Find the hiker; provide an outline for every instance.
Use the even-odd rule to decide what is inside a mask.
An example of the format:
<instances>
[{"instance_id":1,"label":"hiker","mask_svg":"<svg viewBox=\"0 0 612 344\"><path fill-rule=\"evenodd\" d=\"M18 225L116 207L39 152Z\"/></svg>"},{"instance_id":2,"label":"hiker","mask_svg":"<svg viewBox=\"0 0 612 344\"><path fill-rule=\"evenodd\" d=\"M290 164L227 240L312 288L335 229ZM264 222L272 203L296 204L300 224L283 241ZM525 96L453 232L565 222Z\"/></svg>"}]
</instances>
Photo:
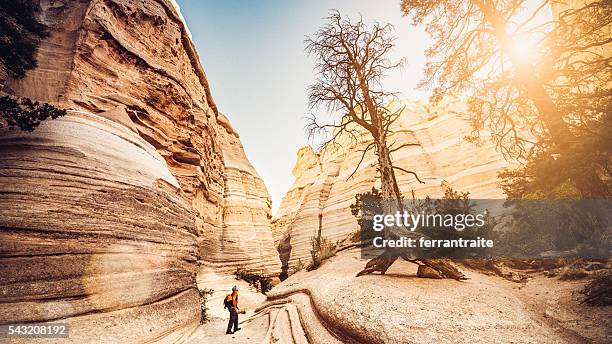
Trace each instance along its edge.
<instances>
[{"instance_id":1,"label":"hiker","mask_svg":"<svg viewBox=\"0 0 612 344\"><path fill-rule=\"evenodd\" d=\"M230 317L227 329L226 334L232 334L241 329L238 326L238 313L239 309L238 304L238 289L236 285L232 289L232 294L227 295L224 300L224 308L228 309L230 313ZM231 330L233 325L233 331Z\"/></svg>"}]
</instances>

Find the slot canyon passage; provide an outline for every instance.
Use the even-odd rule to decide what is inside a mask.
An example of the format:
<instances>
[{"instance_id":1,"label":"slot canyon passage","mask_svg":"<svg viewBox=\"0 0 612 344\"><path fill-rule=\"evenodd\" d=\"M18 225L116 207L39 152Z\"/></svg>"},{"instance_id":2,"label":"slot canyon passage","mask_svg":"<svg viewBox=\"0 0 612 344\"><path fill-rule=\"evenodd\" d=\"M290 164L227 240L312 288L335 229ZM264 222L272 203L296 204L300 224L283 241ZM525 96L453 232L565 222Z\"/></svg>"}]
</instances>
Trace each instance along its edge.
<instances>
[{"instance_id":1,"label":"slot canyon passage","mask_svg":"<svg viewBox=\"0 0 612 344\"><path fill-rule=\"evenodd\" d=\"M188 30L175 4L169 0L89 0L61 1L41 0L39 18L51 35L41 41L36 57L39 65L17 81L0 71L0 86L12 94L62 106L69 110L66 116L45 122L33 132L0 129L0 324L48 321L70 323L70 336L65 342L264 343L610 343L610 308L581 305L576 293L585 281L563 281L506 267L500 274L461 265L469 280L463 281L418 278L416 265L400 260L384 275L354 276L365 266L357 249L345 244L358 225L350 210L356 194L369 191L377 182L373 153L366 156L362 168L347 180L369 139L365 134L336 151L320 154L307 147L298 150L293 183L273 219L267 187L248 160L237 132L216 104ZM409 175L398 175L398 184L404 193L414 189L417 195L441 196L447 186L470 191L473 198L503 198L497 183L497 172L508 165L490 141L479 147L461 140L470 130L459 115L466 107L459 100L449 99L436 107L409 101L396 127L394 141L415 144L393 156L399 166L417 167L426 184L419 184ZM310 261L310 238L318 232L344 248L315 271L295 270ZM241 331L227 337L224 332L228 315L221 302L233 285L238 285L245 314L241 316ZM236 268L273 279L275 287L265 295L233 276ZM214 290L207 303L210 320L201 324L200 289ZM292 274L280 283L280 274ZM55 339L38 339L42 342L59 342ZM18 338L8 342L27 342Z\"/></svg>"}]
</instances>

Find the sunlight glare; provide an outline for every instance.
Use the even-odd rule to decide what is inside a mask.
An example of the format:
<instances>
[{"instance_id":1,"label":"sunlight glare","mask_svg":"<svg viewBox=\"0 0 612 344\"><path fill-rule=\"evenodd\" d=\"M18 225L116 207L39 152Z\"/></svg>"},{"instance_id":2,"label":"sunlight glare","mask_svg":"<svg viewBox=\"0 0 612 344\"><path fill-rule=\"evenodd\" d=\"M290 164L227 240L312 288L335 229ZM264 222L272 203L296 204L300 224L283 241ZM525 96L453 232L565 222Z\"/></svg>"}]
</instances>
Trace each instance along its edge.
<instances>
[{"instance_id":1,"label":"sunlight glare","mask_svg":"<svg viewBox=\"0 0 612 344\"><path fill-rule=\"evenodd\" d=\"M515 40L512 44L512 53L522 61L529 61L531 57L535 56L534 55L533 52L533 48L530 44L526 44L526 42L518 40Z\"/></svg>"},{"instance_id":2,"label":"sunlight glare","mask_svg":"<svg viewBox=\"0 0 612 344\"><path fill-rule=\"evenodd\" d=\"M513 37L509 43L506 48L508 54L514 59L516 59L516 62L525 63L534 63L538 56L537 49L538 41L536 37L523 35Z\"/></svg>"}]
</instances>

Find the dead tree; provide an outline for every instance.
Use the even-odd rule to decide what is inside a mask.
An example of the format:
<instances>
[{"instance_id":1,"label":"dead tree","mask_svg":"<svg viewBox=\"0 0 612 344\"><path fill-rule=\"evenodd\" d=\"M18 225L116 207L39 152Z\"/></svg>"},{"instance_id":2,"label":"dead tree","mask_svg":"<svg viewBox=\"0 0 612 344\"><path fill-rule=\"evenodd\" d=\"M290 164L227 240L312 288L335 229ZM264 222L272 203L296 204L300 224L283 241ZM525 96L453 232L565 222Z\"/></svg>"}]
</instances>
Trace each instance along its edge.
<instances>
[{"instance_id":1,"label":"dead tree","mask_svg":"<svg viewBox=\"0 0 612 344\"><path fill-rule=\"evenodd\" d=\"M311 111L322 107L335 116L335 122L322 124L313 114L309 119L307 129L310 137L321 134L326 135L322 145L323 149L329 149L337 145L339 138L355 138L364 130L371 136L372 142L366 146L354 171L359 168L367 152L374 149L378 159L377 167L381 181L381 192L384 203L385 212L392 213L401 208L401 194L396 180L395 169L414 175L417 181L422 182L416 173L393 165L390 153L412 144L407 144L396 147L387 143L392 130L392 124L397 121L404 109L402 108L392 111L387 106L390 101L397 98L397 93L386 91L382 86L382 82L387 72L401 66L403 61L391 62L387 56L394 46L393 25L374 23L370 29L361 18L354 22L341 16L339 12L334 10L327 18L328 22L314 36L306 39L306 52L316 58L315 70L317 74L316 81L309 88L309 104ZM384 273L397 257L390 252L385 252L378 258L371 260L362 274L377 271ZM442 272L448 269L440 264L431 263L432 267ZM463 276L459 273L448 277L459 278ZM385 231L386 236L392 235L389 231Z\"/></svg>"},{"instance_id":2,"label":"dead tree","mask_svg":"<svg viewBox=\"0 0 612 344\"><path fill-rule=\"evenodd\" d=\"M307 129L310 137L318 134L329 135L322 145L325 150L337 144L338 137L347 137L356 138L360 127L366 130L374 140L364 150L358 168L367 152L374 148L378 157L378 168L381 178L381 190L383 198L387 200L394 200L400 197L390 156L390 148L386 142L391 131L391 126L400 116L402 109L391 113L385 105L397 95L382 89L381 82L388 70L400 67L403 61L392 63L387 56L394 45L393 28L391 24L382 25L376 22L370 31L361 18L356 22L352 22L348 19L343 19L338 11L332 11L328 18L329 22L318 31L315 37L306 39L306 52L317 59L315 67L317 74L316 82L309 87L309 103L311 110L323 106L329 111L338 115L339 119L332 123L320 124L314 115L310 117Z\"/></svg>"}]
</instances>

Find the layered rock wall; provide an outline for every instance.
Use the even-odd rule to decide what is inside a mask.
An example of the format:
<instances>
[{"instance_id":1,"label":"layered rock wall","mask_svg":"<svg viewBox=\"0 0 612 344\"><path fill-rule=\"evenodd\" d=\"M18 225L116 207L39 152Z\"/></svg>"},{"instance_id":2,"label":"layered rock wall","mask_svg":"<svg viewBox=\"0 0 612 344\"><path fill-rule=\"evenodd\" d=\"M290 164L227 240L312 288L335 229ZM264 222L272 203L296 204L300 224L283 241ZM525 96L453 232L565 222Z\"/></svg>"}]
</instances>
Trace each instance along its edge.
<instances>
[{"instance_id":1,"label":"layered rock wall","mask_svg":"<svg viewBox=\"0 0 612 344\"><path fill-rule=\"evenodd\" d=\"M320 225L322 235L333 241L342 240L359 227L350 210L350 205L354 203L356 194L367 192L380 184L376 170L377 159L373 149L369 150L357 171L355 169L362 156L362 152L371 142L369 135L362 131L355 141L344 136L336 148L317 153L308 145L298 151L296 164L293 170L295 181L284 197L273 221L273 232L284 264L293 269L299 261L306 265L310 260L311 237L316 234ZM503 194L498 186L497 172L509 165L496 150L491 141L485 136L481 145L470 143L464 139L471 131L464 117L466 108L462 102L456 99L447 99L437 107L417 102L406 102L392 106L406 106L401 118L394 125L394 134L388 139L393 148L411 144L391 154L396 166L416 172L425 184L418 183L413 175L396 171L397 182L405 196L411 197L410 192L414 190L416 197L441 197L446 187L470 192L470 198L502 198Z\"/></svg>"},{"instance_id":2,"label":"layered rock wall","mask_svg":"<svg viewBox=\"0 0 612 344\"><path fill-rule=\"evenodd\" d=\"M55 320L72 324L71 337L74 341L98 338L116 342L158 338L188 333L199 323L198 292L194 287L197 255L196 237L197 231L189 202L181 195L179 183L169 172L162 157L148 143L125 127L99 116L82 113L74 113L69 116L43 124L33 135L16 132L3 133L0 139L0 227L0 301L0 323L9 323Z\"/></svg>"},{"instance_id":3,"label":"layered rock wall","mask_svg":"<svg viewBox=\"0 0 612 344\"><path fill-rule=\"evenodd\" d=\"M189 334L199 324L199 296L195 281L199 261L228 271L240 267L268 275L277 275L281 269L270 231L270 202L267 190L245 155L238 137L226 117L218 112L189 34L173 3L168 0L103 0L55 1L41 0L40 21L48 27L52 36L42 42L37 53L38 67L19 80L6 80L5 92L53 103L69 109L68 116L44 123L32 133L4 130L0 134L0 290L0 323L49 320L68 321L73 325L71 340L133 341L146 342L156 340L174 342Z\"/></svg>"},{"instance_id":4,"label":"layered rock wall","mask_svg":"<svg viewBox=\"0 0 612 344\"><path fill-rule=\"evenodd\" d=\"M221 147L224 164L224 201L221 214L222 224L218 227L211 227L212 231L206 232L200 237L204 242L200 245L202 253L206 258L205 264L220 270L233 273L237 269L245 268L252 272L267 275L277 275L280 271L280 261L273 245L273 240L271 228L271 199L264 183L247 158L237 133L223 114L218 114L217 121L221 126L217 134L218 141L223 143Z\"/></svg>"}]
</instances>

